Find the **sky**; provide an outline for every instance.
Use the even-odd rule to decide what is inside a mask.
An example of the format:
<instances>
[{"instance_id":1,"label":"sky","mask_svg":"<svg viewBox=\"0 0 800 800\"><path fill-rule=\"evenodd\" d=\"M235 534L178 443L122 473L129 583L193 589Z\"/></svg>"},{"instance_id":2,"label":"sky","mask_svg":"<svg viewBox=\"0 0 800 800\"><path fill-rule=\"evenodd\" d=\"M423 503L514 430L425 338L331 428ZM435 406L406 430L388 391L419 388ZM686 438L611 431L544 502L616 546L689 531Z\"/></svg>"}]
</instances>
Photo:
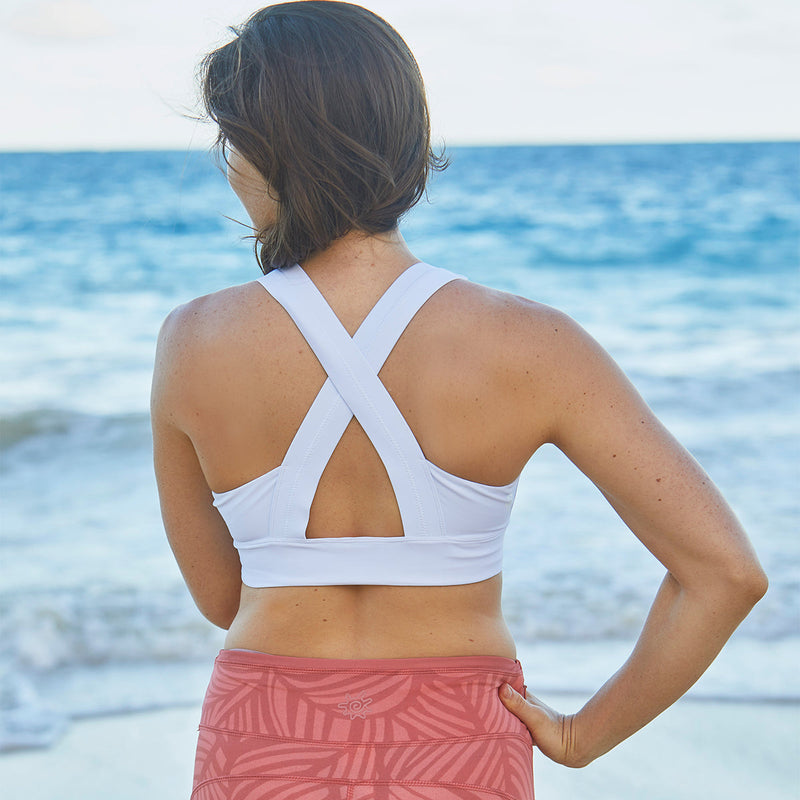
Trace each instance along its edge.
<instances>
[{"instance_id":1,"label":"sky","mask_svg":"<svg viewBox=\"0 0 800 800\"><path fill-rule=\"evenodd\" d=\"M800 103L796 100L800 66L800 3L795 0L422 0L366 0L362 4L384 17L404 36L419 61L429 95L435 140L449 144L519 144L800 139ZM195 71L201 56L228 39L227 26L241 22L260 5L240 0L0 0L0 94L5 122L0 128L0 150L182 149L207 147L213 137L213 127L190 118L197 113Z\"/></svg>"}]
</instances>

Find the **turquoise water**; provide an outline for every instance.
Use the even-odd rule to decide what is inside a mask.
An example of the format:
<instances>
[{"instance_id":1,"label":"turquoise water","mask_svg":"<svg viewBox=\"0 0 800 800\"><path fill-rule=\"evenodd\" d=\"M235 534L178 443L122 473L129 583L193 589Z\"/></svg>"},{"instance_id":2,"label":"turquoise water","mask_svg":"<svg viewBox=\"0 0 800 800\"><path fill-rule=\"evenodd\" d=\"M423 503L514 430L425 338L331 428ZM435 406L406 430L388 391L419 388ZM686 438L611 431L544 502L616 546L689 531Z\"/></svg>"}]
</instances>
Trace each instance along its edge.
<instances>
[{"instance_id":1,"label":"turquoise water","mask_svg":"<svg viewBox=\"0 0 800 800\"><path fill-rule=\"evenodd\" d=\"M151 470L147 404L154 343L160 322L172 307L195 296L260 275L238 220L245 218L222 175L203 153L0 154L0 322L3 338L0 391L2 528L0 532L0 712L0 746L49 742L71 716L197 700L220 637L192 607L162 533ZM417 256L478 280L561 308L581 322L617 359L658 414L709 471L745 524L771 578L770 590L696 692L729 697L799 698L800 608L799 471L800 145L796 143L489 148L453 149L451 167L433 180L428 199L405 219L403 230ZM593 487L552 448L542 448L525 471L507 538L504 603L532 684L555 690L592 689L616 669L639 630L663 570L626 530Z\"/></svg>"}]
</instances>

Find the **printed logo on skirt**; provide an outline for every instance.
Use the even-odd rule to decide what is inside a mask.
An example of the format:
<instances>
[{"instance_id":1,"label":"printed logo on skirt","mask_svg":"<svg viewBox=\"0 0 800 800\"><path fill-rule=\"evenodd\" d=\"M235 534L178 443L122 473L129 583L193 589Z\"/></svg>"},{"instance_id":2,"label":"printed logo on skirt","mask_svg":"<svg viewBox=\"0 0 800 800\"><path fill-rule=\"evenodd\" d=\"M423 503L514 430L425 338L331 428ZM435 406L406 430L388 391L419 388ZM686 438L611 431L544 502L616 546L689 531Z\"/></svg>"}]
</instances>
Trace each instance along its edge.
<instances>
[{"instance_id":1,"label":"printed logo on skirt","mask_svg":"<svg viewBox=\"0 0 800 800\"><path fill-rule=\"evenodd\" d=\"M372 698L364 697L363 690L360 696L352 696L346 693L345 701L337 705L341 710L344 716L348 716L352 720L358 717L362 719L366 718L368 707L372 702Z\"/></svg>"}]
</instances>

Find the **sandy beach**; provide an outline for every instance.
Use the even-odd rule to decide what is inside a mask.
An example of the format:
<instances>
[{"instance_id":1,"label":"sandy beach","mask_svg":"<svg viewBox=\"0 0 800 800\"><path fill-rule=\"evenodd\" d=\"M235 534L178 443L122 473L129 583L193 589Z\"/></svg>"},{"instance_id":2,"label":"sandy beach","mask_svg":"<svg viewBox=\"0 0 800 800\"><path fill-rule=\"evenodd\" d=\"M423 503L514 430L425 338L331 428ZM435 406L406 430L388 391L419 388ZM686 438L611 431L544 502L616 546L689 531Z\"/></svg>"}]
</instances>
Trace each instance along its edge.
<instances>
[{"instance_id":1,"label":"sandy beach","mask_svg":"<svg viewBox=\"0 0 800 800\"><path fill-rule=\"evenodd\" d=\"M698 800L798 800L800 796L800 705L792 703L725 702L684 698L645 729L587 768L569 771L540 756L535 757L536 800ZM48 750L11 753L0 756L0 784L4 800L171 800L189 797L195 734L199 718L199 706L81 720L73 725L57 745ZM567 711L580 706L582 697L549 694L541 699Z\"/></svg>"}]
</instances>

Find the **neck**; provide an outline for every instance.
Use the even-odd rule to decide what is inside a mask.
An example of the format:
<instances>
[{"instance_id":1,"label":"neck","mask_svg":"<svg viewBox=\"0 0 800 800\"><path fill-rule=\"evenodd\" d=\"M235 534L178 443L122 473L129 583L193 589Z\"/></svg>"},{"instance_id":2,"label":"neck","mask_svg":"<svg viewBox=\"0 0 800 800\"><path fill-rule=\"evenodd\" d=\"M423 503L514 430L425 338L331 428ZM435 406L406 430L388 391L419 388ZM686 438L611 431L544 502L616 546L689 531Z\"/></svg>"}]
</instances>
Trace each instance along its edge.
<instances>
[{"instance_id":1,"label":"neck","mask_svg":"<svg viewBox=\"0 0 800 800\"><path fill-rule=\"evenodd\" d=\"M302 263L303 269L315 280L325 281L330 280L340 281L361 280L370 277L379 280L387 278L392 280L410 266L420 260L411 253L399 230L395 229L385 233L371 235L356 231L352 231L334 242L323 251L313 254Z\"/></svg>"}]
</instances>

